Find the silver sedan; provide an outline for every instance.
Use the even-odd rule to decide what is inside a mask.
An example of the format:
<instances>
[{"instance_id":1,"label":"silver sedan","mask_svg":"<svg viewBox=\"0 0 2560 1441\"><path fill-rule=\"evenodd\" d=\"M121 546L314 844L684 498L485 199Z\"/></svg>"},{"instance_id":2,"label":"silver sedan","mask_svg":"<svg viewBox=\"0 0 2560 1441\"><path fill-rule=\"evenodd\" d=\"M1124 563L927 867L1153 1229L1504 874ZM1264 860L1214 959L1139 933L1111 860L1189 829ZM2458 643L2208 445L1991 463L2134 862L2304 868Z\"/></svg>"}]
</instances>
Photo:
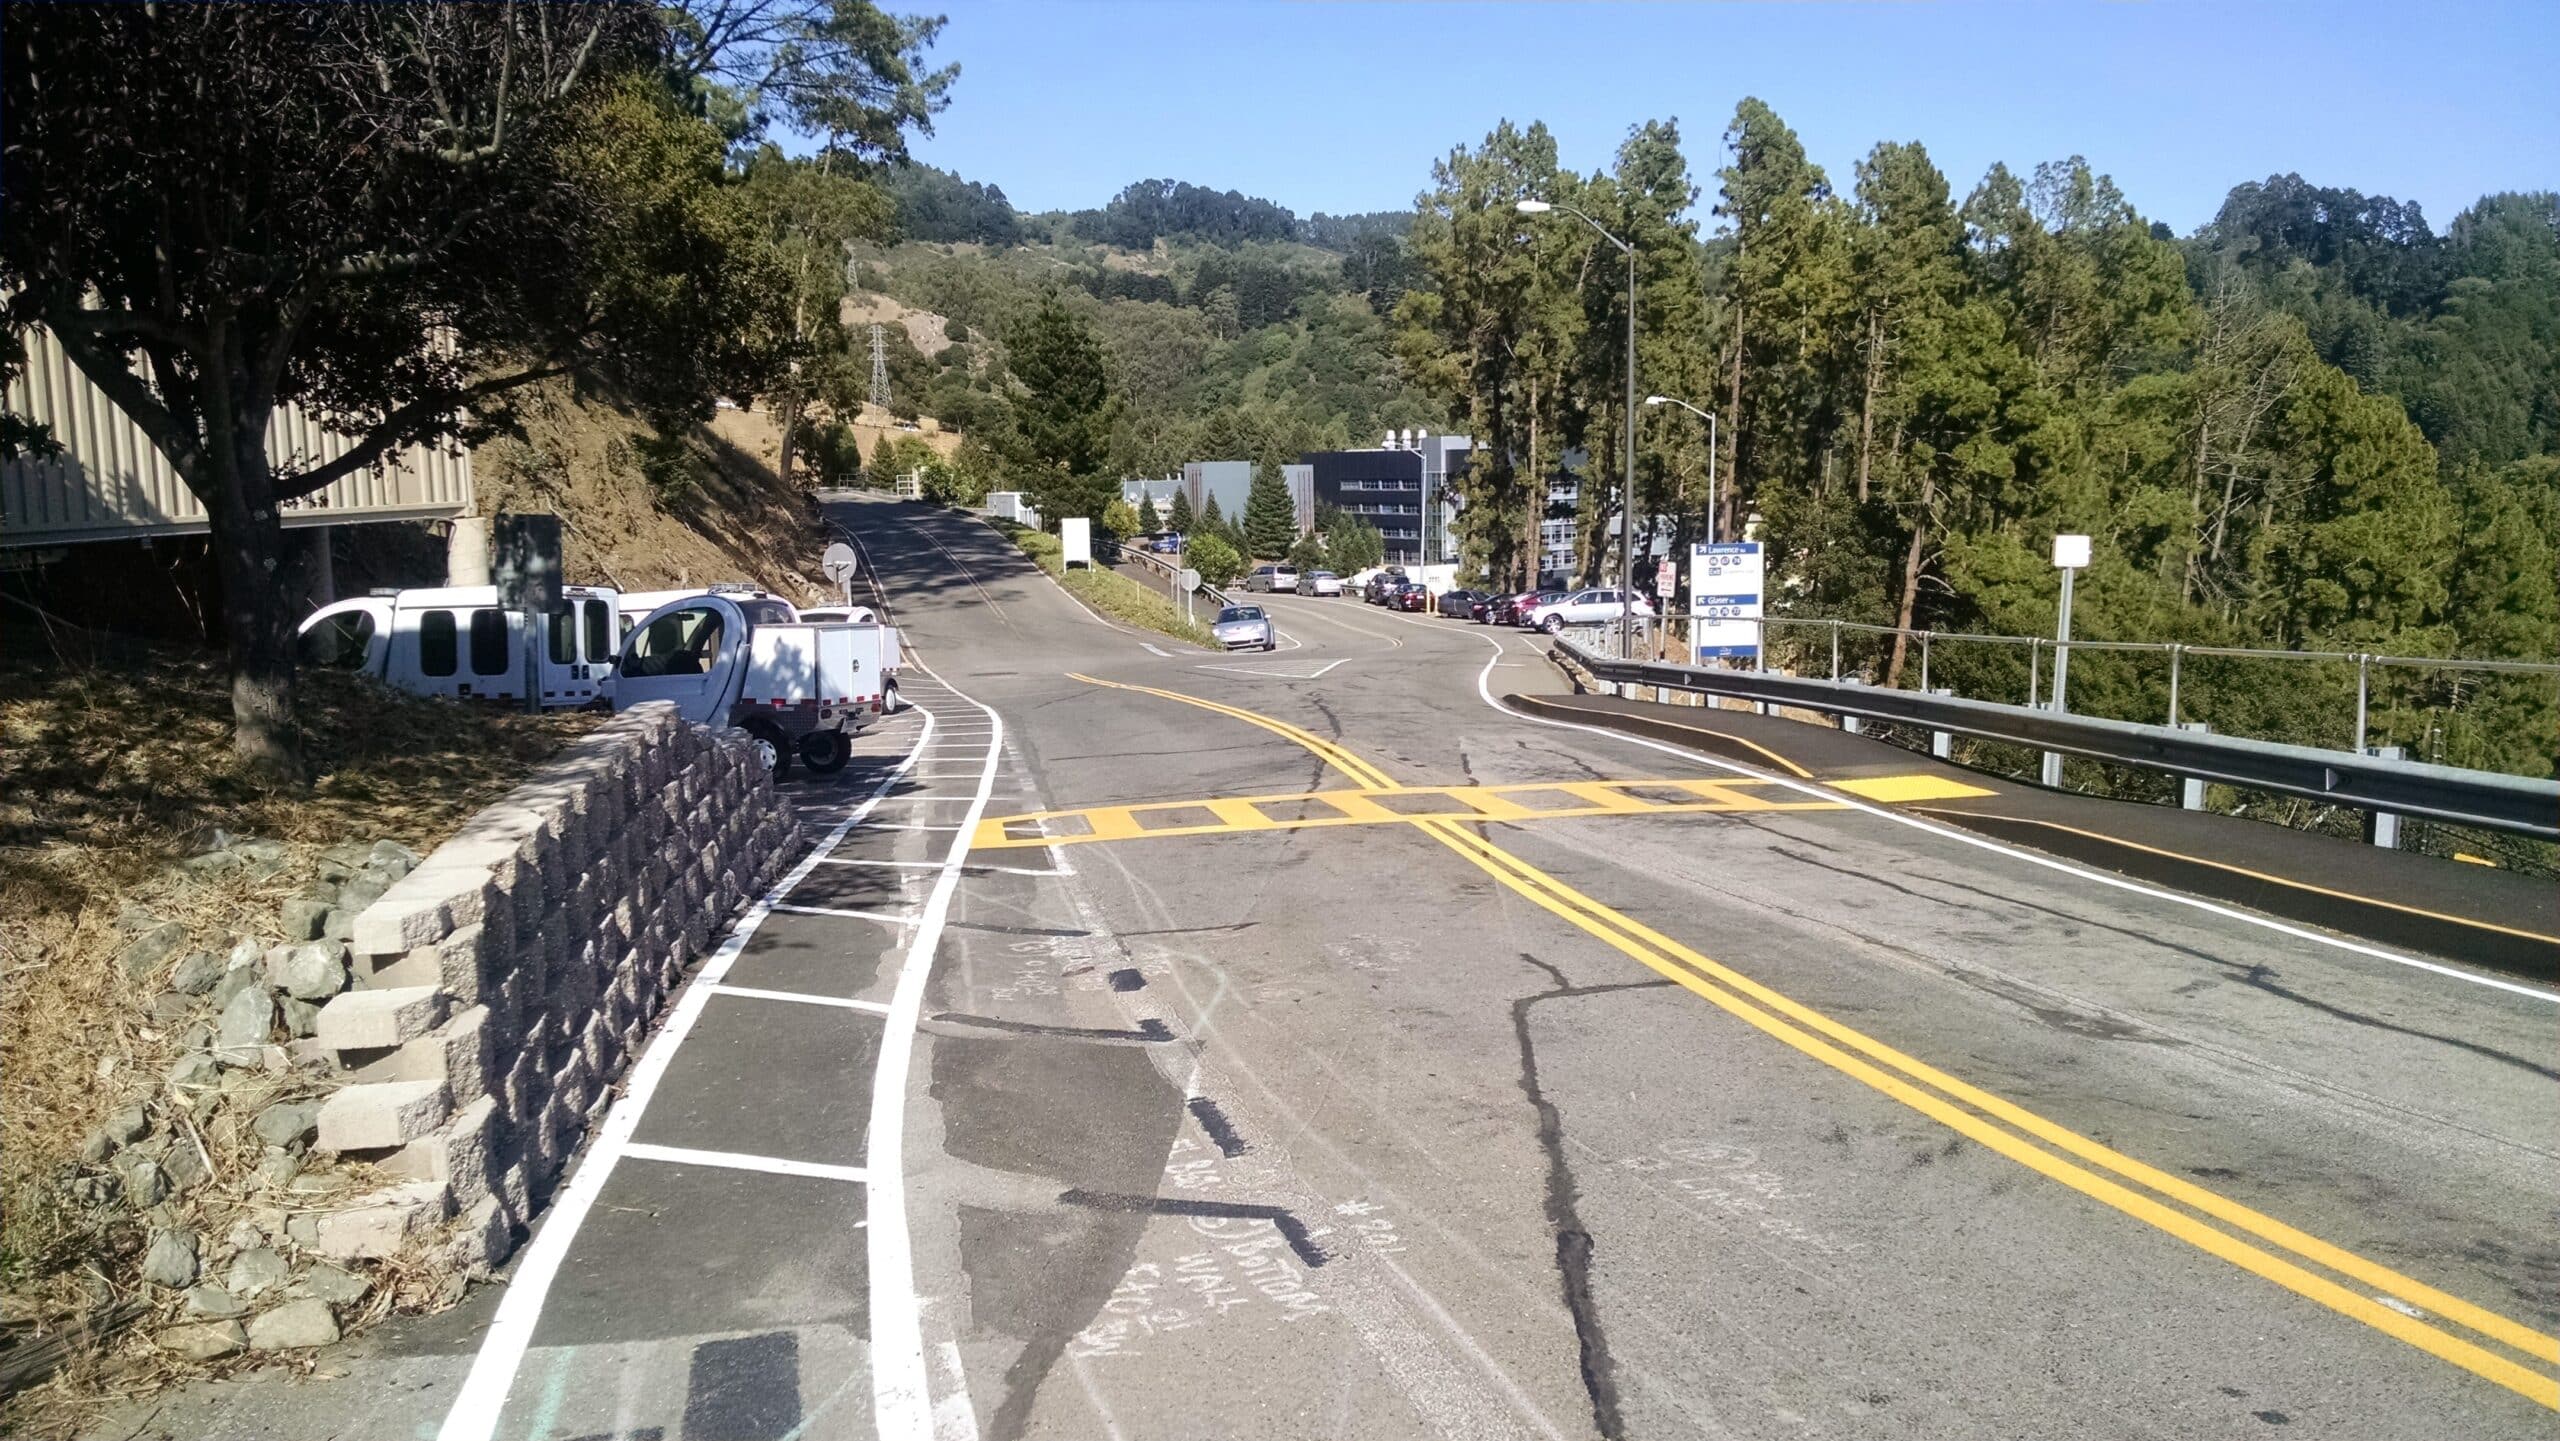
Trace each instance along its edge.
<instances>
[{"instance_id":1,"label":"silver sedan","mask_svg":"<svg viewBox=\"0 0 2560 1441\"><path fill-rule=\"evenodd\" d=\"M1226 650L1251 649L1270 651L1276 648L1276 635L1269 617L1261 606L1238 605L1222 608L1213 626L1214 636Z\"/></svg>"}]
</instances>

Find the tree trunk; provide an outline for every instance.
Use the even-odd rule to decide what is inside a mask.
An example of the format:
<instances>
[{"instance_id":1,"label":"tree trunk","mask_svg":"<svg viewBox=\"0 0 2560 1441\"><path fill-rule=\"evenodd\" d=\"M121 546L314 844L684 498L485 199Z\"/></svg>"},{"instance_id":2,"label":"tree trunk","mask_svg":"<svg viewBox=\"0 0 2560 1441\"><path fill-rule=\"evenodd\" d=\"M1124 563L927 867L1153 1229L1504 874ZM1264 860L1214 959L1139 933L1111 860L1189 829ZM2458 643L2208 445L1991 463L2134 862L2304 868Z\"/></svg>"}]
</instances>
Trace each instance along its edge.
<instances>
[{"instance_id":1,"label":"tree trunk","mask_svg":"<svg viewBox=\"0 0 2560 1441\"><path fill-rule=\"evenodd\" d=\"M243 438L223 456L218 445L208 463L233 471L194 488L206 503L212 551L222 589L223 624L230 662L235 751L248 768L295 786L307 781L297 725L296 616L292 598L302 593L302 558L287 546L272 495L271 472L264 446L266 414L237 419L233 434Z\"/></svg>"},{"instance_id":2,"label":"tree trunk","mask_svg":"<svg viewBox=\"0 0 2560 1441\"><path fill-rule=\"evenodd\" d=\"M1738 301L1735 310L1734 346L1724 430L1731 437L1727 462L1718 488L1721 494L1711 499L1711 504L1719 506L1721 519L1716 534L1730 541L1742 540L1738 503L1729 503L1727 498L1735 496L1739 490L1740 447L1745 421L1742 410L1743 378L1747 307Z\"/></svg>"},{"instance_id":3,"label":"tree trunk","mask_svg":"<svg viewBox=\"0 0 2560 1441\"><path fill-rule=\"evenodd\" d=\"M1875 402L1882 365L1882 310L1871 313L1867 365L1861 411L1861 430L1856 495L1861 507L1870 499L1871 463Z\"/></svg>"},{"instance_id":4,"label":"tree trunk","mask_svg":"<svg viewBox=\"0 0 2560 1441\"><path fill-rule=\"evenodd\" d=\"M1916 596L1925 550L1925 539L1934 497L1934 478L1924 469L1919 513L1914 517L1911 536L1904 561L1895 633L1883 683L1888 689L1898 686L1906 658L1910 630L1916 611Z\"/></svg>"},{"instance_id":5,"label":"tree trunk","mask_svg":"<svg viewBox=\"0 0 2560 1441\"><path fill-rule=\"evenodd\" d=\"M2191 491L2191 509L2194 513L2199 532L2190 541L2182 588L2182 597L2188 605L2195 602L2204 538L2205 518L2202 510L2210 452L2211 411L2209 400L2199 423Z\"/></svg>"},{"instance_id":6,"label":"tree trunk","mask_svg":"<svg viewBox=\"0 0 2560 1441\"><path fill-rule=\"evenodd\" d=\"M1519 581L1521 590L1535 590L1539 579L1542 561L1543 525L1547 485L1539 462L1540 386L1533 379L1530 392L1529 439L1529 462L1525 490L1526 503L1525 550Z\"/></svg>"}]
</instances>

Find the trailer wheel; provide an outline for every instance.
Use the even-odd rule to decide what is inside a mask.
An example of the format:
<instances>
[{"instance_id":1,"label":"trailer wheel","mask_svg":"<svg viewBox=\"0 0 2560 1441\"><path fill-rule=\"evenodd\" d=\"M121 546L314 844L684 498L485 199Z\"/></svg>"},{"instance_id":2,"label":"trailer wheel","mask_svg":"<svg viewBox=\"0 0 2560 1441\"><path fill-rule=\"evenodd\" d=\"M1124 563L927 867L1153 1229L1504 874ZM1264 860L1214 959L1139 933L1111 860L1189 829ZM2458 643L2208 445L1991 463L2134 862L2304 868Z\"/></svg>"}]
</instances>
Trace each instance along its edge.
<instances>
[{"instance_id":1,"label":"trailer wheel","mask_svg":"<svg viewBox=\"0 0 2560 1441\"><path fill-rule=\"evenodd\" d=\"M834 730L812 731L802 738L798 747L800 760L813 774L831 775L840 771L847 765L850 755L850 740L843 732Z\"/></svg>"},{"instance_id":2,"label":"trailer wheel","mask_svg":"<svg viewBox=\"0 0 2560 1441\"><path fill-rule=\"evenodd\" d=\"M746 730L756 744L760 760L767 766L775 783L779 785L787 772L791 757L791 749L780 728L770 720L759 717L744 722L742 728Z\"/></svg>"}]
</instances>

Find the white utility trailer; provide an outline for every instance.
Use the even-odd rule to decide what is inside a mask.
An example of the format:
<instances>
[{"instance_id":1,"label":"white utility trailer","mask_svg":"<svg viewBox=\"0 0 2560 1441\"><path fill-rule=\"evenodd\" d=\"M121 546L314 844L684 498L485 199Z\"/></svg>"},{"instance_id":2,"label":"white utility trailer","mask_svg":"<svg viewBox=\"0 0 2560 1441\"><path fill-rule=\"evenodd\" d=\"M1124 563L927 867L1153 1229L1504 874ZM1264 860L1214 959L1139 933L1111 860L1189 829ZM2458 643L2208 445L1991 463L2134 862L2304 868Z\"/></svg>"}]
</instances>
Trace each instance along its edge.
<instances>
[{"instance_id":1,"label":"white utility trailer","mask_svg":"<svg viewBox=\"0 0 2560 1441\"><path fill-rule=\"evenodd\" d=\"M424 694L511 701L521 706L525 688L525 615L501 608L495 586L409 588L338 602L315 611L299 628L300 661L304 667L366 673L400 688ZM571 586L563 588L564 610L541 618L537 679L542 707L571 709L612 702L620 634L616 618L620 597L610 588Z\"/></svg>"},{"instance_id":2,"label":"white utility trailer","mask_svg":"<svg viewBox=\"0 0 2560 1441\"><path fill-rule=\"evenodd\" d=\"M616 710L652 700L673 700L686 720L705 725L736 725L756 737L778 779L795 754L815 773L834 773L847 763L851 737L891 707L900 642L896 629L874 624L810 624L773 617L765 602L716 592L673 599L638 621L624 644L613 695Z\"/></svg>"}]
</instances>

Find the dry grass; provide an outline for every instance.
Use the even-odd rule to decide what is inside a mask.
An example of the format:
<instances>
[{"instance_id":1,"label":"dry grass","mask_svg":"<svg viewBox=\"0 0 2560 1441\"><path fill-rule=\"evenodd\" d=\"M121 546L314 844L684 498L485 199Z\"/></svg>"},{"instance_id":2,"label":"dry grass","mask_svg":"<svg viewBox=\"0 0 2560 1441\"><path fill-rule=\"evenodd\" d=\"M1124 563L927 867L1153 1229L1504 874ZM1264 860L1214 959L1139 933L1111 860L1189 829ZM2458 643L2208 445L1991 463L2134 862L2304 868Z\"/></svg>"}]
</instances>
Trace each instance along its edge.
<instances>
[{"instance_id":1,"label":"dry grass","mask_svg":"<svg viewBox=\"0 0 2560 1441\"><path fill-rule=\"evenodd\" d=\"M194 1114L156 1101L183 1023L155 1022L146 1008L159 985L127 978L115 959L130 932L118 919L130 907L189 926L190 949L224 949L234 937L273 937L279 902L312 882L322 846L389 837L423 854L598 716L524 715L406 695L338 674L305 677L302 710L316 782L305 792L270 788L232 760L227 679L220 661L192 651L112 646L111 658L53 665L41 640L14 634L0 640L0 824L0 1286L11 1323L49 1322L136 1294L130 1273L146 1235L130 1211L74 1204L54 1182L75 1164L82 1137L116 1108L150 1100L154 1130L202 1153L214 1179L175 1204L202 1217L260 1203L246 1183L260 1149L243 1124L260 1106L311 1088L308 1077L235 1071L223 1106ZM177 864L210 848L215 830L284 842L284 866L268 877L198 875ZM93 1356L65 1377L72 1390L103 1395Z\"/></svg>"},{"instance_id":2,"label":"dry grass","mask_svg":"<svg viewBox=\"0 0 2560 1441\"><path fill-rule=\"evenodd\" d=\"M478 509L485 514L512 511L557 513L567 522L567 576L572 583L608 584L624 590L660 589L742 579L762 582L803 603L821 599L829 589L801 570L818 552L816 516L808 501L785 490L775 472L778 444L768 419L725 411L713 423L667 443L638 418L559 379L528 389L511 404L523 435L494 440L473 452Z\"/></svg>"}]
</instances>

